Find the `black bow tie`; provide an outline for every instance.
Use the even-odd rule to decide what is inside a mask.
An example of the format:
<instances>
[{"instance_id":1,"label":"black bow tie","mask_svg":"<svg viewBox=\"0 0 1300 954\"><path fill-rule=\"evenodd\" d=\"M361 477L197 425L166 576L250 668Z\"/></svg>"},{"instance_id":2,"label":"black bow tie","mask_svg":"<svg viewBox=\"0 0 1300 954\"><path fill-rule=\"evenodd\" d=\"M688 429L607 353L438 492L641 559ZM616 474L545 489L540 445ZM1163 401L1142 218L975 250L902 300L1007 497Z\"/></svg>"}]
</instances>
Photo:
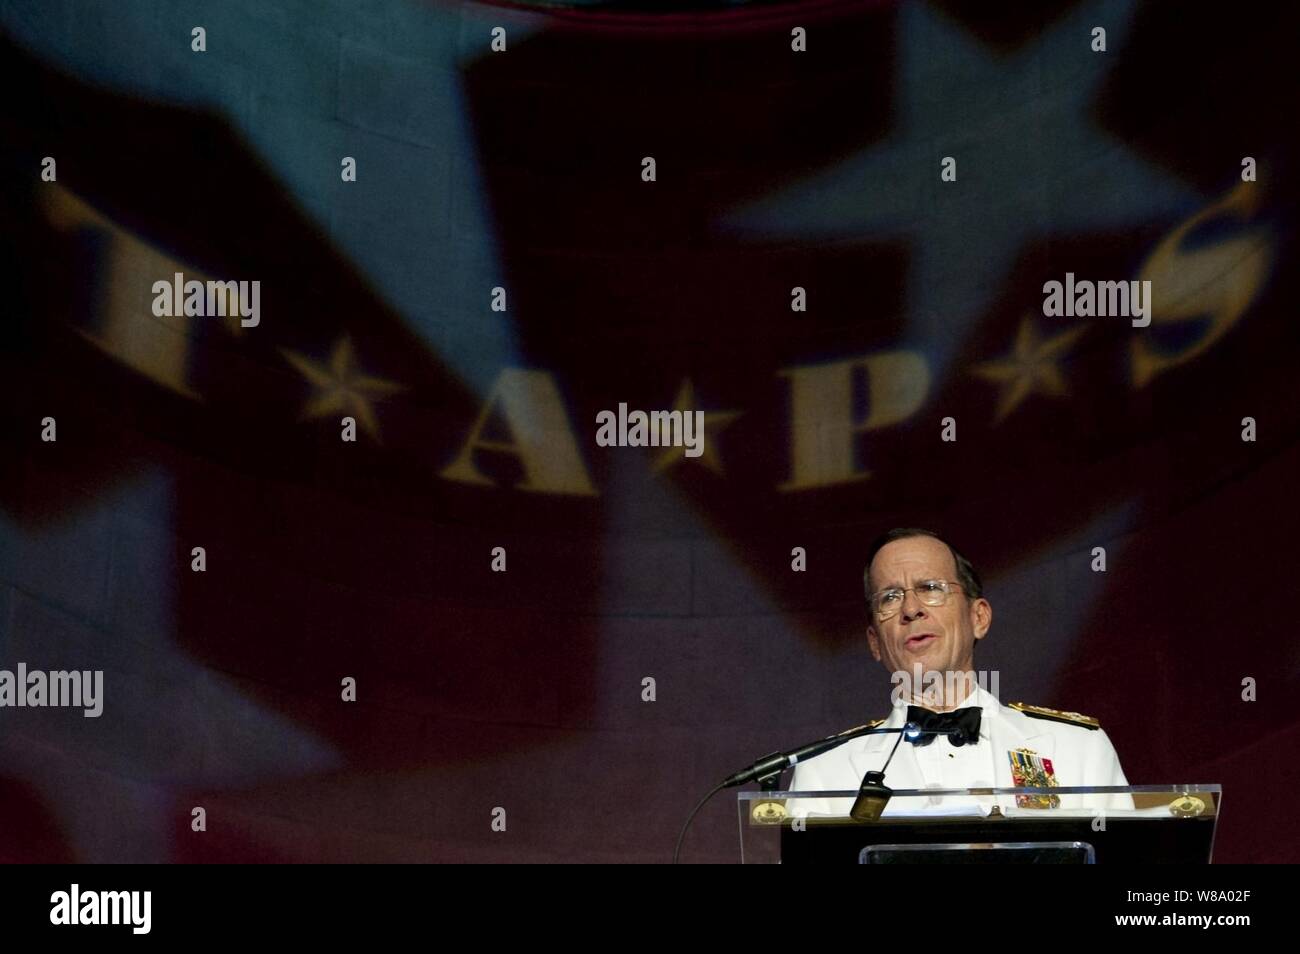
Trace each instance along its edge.
<instances>
[{"instance_id":1,"label":"black bow tie","mask_svg":"<svg viewBox=\"0 0 1300 954\"><path fill-rule=\"evenodd\" d=\"M947 735L951 744L955 746L978 743L981 718L981 707L969 707L941 713L909 704L906 721L916 723L926 733L911 741L918 746L928 746L937 736L931 732Z\"/></svg>"}]
</instances>

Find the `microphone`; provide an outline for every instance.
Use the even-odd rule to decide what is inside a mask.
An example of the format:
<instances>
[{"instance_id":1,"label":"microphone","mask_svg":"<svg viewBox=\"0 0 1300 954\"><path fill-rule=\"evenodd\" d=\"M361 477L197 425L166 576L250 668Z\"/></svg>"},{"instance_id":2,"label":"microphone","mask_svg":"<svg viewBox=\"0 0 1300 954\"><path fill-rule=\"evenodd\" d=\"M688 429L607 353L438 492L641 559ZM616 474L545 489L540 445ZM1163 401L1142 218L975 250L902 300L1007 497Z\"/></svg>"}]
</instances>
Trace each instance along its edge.
<instances>
[{"instance_id":1,"label":"microphone","mask_svg":"<svg viewBox=\"0 0 1300 954\"><path fill-rule=\"evenodd\" d=\"M760 759L747 768L730 776L724 780L720 788L739 786L782 771L795 765L800 761L815 757L858 737L874 734L902 734L913 740L923 733L916 723L911 722L900 728L872 728L862 727L824 738L788 751L773 753Z\"/></svg>"},{"instance_id":2,"label":"microphone","mask_svg":"<svg viewBox=\"0 0 1300 954\"><path fill-rule=\"evenodd\" d=\"M698 802L688 817L679 834L673 856L673 864L678 863L684 838L696 814L713 796L726 787L733 787L764 778L837 747L853 739L872 734L899 734L900 738L894 747L895 752L903 737L913 740L925 733L915 722L909 722L901 728L876 728L862 727L824 738L785 752L778 752L764 757L747 768L726 778ZM875 807L876 816L893 793L883 785L883 770L879 772L867 772L854 808L858 810L858 803ZM877 776L871 789L867 787L873 776Z\"/></svg>"}]
</instances>

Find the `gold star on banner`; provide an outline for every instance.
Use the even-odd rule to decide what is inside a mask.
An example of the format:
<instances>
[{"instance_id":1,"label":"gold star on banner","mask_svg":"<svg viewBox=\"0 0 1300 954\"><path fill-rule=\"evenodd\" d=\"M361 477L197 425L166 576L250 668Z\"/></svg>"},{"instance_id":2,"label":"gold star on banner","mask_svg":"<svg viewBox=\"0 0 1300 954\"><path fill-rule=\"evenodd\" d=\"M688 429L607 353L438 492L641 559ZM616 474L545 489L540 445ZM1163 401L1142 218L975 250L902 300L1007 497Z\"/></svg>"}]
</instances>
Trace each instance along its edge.
<instances>
[{"instance_id":1,"label":"gold star on banner","mask_svg":"<svg viewBox=\"0 0 1300 954\"><path fill-rule=\"evenodd\" d=\"M713 438L742 414L737 411L705 411L703 418L704 430L701 455L697 458L686 458L685 447L670 447L662 449L655 461L654 469L657 474L681 460L697 460L719 475L723 473L720 456L715 448ZM686 413L696 411L693 383L688 379L683 381L671 410Z\"/></svg>"},{"instance_id":2,"label":"gold star on banner","mask_svg":"<svg viewBox=\"0 0 1300 954\"><path fill-rule=\"evenodd\" d=\"M315 387L316 392L304 407L303 418L327 417L339 414L354 417L366 433L379 443L378 424L372 408L372 401L403 390L403 386L395 382L365 375L356 366L350 337L344 336L336 344L326 366L295 352L280 348L282 355Z\"/></svg>"},{"instance_id":3,"label":"gold star on banner","mask_svg":"<svg viewBox=\"0 0 1300 954\"><path fill-rule=\"evenodd\" d=\"M1026 398L1035 392L1055 397L1068 396L1068 388L1057 364L1058 360L1085 331L1085 327L1077 327L1045 340L1040 338L1030 317L1026 316L1020 325L1013 352L1004 358L979 364L973 368L973 373L1002 386L995 421L999 423Z\"/></svg>"}]
</instances>

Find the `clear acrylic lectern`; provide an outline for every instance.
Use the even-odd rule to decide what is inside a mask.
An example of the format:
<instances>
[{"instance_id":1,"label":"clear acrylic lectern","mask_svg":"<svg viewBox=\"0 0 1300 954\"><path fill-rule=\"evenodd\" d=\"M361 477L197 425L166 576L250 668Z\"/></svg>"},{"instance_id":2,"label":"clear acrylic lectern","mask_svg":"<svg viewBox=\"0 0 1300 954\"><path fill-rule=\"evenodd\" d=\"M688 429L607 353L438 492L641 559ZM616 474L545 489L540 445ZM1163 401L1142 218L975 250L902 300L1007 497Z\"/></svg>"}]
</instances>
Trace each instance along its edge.
<instances>
[{"instance_id":1,"label":"clear acrylic lectern","mask_svg":"<svg viewBox=\"0 0 1300 954\"><path fill-rule=\"evenodd\" d=\"M742 862L911 864L1014 863L1209 863L1221 798L1220 785L1176 785L896 790L875 807L875 820L861 821L849 815L859 792L742 791L738 803Z\"/></svg>"}]
</instances>

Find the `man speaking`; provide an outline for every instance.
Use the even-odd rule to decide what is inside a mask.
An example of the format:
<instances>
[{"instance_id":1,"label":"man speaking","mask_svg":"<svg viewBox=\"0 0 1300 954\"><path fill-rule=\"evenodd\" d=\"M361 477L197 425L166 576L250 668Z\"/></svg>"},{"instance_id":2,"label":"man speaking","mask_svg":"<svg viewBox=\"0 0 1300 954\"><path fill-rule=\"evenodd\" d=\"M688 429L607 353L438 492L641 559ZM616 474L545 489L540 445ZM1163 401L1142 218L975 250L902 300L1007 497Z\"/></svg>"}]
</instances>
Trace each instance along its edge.
<instances>
[{"instance_id":1,"label":"man speaking","mask_svg":"<svg viewBox=\"0 0 1300 954\"><path fill-rule=\"evenodd\" d=\"M1094 718L1018 703L1004 705L974 678L974 644L989 633L993 608L983 596L980 578L969 561L930 530L900 527L882 536L870 548L864 577L870 620L866 633L872 654L892 675L894 685L892 713L870 725L899 729L909 722L939 732L900 742L898 733L862 736L796 766L790 791L858 790L866 772L885 770L884 784L892 789L999 787L1128 786L1114 747ZM1017 808L1132 808L1128 795L1069 796L1017 795ZM790 806L796 814L847 815L854 799L792 801ZM915 798L887 807L887 813L925 809ZM958 806L961 801L945 797L943 806ZM1009 805L1010 796L992 797Z\"/></svg>"}]
</instances>

